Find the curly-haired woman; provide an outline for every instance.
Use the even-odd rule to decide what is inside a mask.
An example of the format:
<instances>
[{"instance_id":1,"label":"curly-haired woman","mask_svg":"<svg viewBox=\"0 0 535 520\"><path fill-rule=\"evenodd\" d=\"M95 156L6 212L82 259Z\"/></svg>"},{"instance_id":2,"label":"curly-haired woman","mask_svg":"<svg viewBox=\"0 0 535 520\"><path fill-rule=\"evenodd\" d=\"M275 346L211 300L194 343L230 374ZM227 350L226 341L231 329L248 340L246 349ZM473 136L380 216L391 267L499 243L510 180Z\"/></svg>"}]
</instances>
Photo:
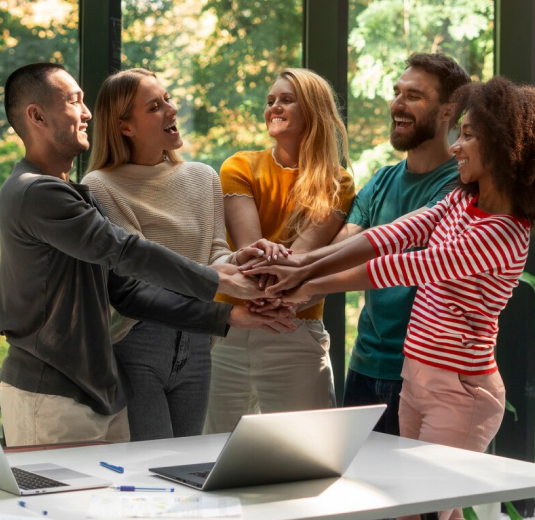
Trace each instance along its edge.
<instances>
[{"instance_id":1,"label":"curly-haired woman","mask_svg":"<svg viewBox=\"0 0 535 520\"><path fill-rule=\"evenodd\" d=\"M231 244L236 250L262 237L275 242L287 243L294 252L308 251L328 244L341 228L354 196L352 177L340 166L347 157L347 136L330 85L318 75L306 69L284 69L273 83L268 95L264 114L269 136L275 141L275 145L267 150L236 153L223 163L220 174L225 199L225 220ZM224 341L216 340L212 352L212 380L205 433L230 431L243 414L330 407L333 403L333 385L329 354L329 336L322 323L323 301L297 313L297 330L275 336L261 329L247 334L232 327Z\"/></svg>"}]
</instances>

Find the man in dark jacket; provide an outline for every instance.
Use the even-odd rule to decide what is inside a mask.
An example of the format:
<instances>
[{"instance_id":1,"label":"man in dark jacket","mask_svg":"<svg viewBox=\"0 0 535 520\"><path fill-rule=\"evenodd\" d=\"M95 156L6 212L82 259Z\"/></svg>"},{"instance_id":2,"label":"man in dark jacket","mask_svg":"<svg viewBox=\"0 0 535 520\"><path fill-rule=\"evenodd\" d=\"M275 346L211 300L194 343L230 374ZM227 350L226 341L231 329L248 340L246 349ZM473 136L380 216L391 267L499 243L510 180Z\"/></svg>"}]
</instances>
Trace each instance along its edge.
<instances>
[{"instance_id":1,"label":"man in dark jacket","mask_svg":"<svg viewBox=\"0 0 535 520\"><path fill-rule=\"evenodd\" d=\"M232 266L223 266L221 272L198 264L111 224L87 188L68 180L74 157L90 148L86 131L91 114L83 102L83 93L77 83L60 65L34 64L16 70L7 80L5 88L6 114L11 125L24 142L26 153L0 191L0 332L8 338L9 352L2 366L0 387L2 412L7 443L11 445L97 440L126 441L129 437L125 407L132 390L120 366L116 363L109 335L109 303L126 316L167 325L180 330L224 336L229 325L245 328L261 327L275 320L279 328L292 327L291 320L282 313L271 316L252 314L243 306L235 307L211 301L218 291L241 298L256 298L264 295L252 280L232 271Z\"/></svg>"}]
</instances>

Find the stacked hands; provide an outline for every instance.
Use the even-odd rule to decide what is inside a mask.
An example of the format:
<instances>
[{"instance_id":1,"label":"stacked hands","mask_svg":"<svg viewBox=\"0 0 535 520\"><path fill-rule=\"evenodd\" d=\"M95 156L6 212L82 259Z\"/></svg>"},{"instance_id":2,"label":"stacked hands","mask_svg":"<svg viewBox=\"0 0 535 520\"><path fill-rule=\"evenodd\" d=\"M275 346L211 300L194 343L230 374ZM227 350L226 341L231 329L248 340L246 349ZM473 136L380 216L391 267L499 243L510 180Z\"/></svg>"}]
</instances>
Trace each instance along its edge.
<instances>
[{"instance_id":1,"label":"stacked hands","mask_svg":"<svg viewBox=\"0 0 535 520\"><path fill-rule=\"evenodd\" d=\"M248 301L243 305L234 308L241 318L231 325L241 328L251 328L241 322L246 312L253 321L252 313L259 315L269 320L261 320L259 328L275 333L294 330L297 326L294 322L297 311L310 301L312 294L305 290L307 284L299 285L308 278L307 254L296 254L282 245L261 239L246 247L239 250L234 257L237 265L228 263L211 265L220 274L220 292Z\"/></svg>"}]
</instances>

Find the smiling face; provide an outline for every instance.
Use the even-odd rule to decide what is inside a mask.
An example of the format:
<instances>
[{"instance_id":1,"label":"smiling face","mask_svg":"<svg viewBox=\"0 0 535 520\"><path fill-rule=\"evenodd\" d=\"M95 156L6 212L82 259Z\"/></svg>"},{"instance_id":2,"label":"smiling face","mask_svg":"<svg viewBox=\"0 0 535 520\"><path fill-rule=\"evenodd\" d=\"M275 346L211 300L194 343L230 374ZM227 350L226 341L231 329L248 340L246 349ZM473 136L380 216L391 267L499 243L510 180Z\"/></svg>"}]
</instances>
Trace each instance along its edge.
<instances>
[{"instance_id":1,"label":"smiling face","mask_svg":"<svg viewBox=\"0 0 535 520\"><path fill-rule=\"evenodd\" d=\"M87 133L88 122L91 118L91 113L83 102L83 93L76 81L66 71L59 70L49 78L53 93L53 99L46 111L49 124L52 145L58 154L70 160L89 149L89 143Z\"/></svg>"},{"instance_id":2,"label":"smiling face","mask_svg":"<svg viewBox=\"0 0 535 520\"><path fill-rule=\"evenodd\" d=\"M450 151L455 155L458 163L458 168L462 182L466 184L480 181L488 176L488 169L483 166L480 144L471 124L470 113L467 112L462 121L460 134L456 142L450 147Z\"/></svg>"},{"instance_id":3,"label":"smiling face","mask_svg":"<svg viewBox=\"0 0 535 520\"><path fill-rule=\"evenodd\" d=\"M151 165L157 164L163 160L164 150L175 150L181 147L183 143L176 126L176 118L177 110L174 104L170 101L170 97L167 92L154 77L148 76L140 80L134 99L131 115L128 120L120 120L121 133L130 138L132 145L132 152L131 163Z\"/></svg>"},{"instance_id":4,"label":"smiling face","mask_svg":"<svg viewBox=\"0 0 535 520\"><path fill-rule=\"evenodd\" d=\"M277 141L284 139L291 139L300 140L305 130L305 118L302 110L298 102L295 90L291 83L287 79L279 78L273 85L267 97L267 102L264 115L269 135Z\"/></svg>"},{"instance_id":5,"label":"smiling face","mask_svg":"<svg viewBox=\"0 0 535 520\"><path fill-rule=\"evenodd\" d=\"M390 139L394 148L399 151L407 151L415 148L425 142L435 138L439 126L441 105L439 99L439 91L440 85L438 77L420 68L409 67L402 74L394 86L394 98L391 103L390 108L392 120Z\"/></svg>"}]
</instances>

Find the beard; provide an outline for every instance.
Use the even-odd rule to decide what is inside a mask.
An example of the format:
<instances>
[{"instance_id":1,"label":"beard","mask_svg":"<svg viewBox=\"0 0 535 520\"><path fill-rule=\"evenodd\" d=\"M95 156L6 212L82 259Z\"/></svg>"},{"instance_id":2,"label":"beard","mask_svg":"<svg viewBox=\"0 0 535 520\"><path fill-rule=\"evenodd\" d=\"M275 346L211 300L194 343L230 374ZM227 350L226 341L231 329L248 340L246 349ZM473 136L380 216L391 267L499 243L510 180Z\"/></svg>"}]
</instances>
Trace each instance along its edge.
<instances>
[{"instance_id":1,"label":"beard","mask_svg":"<svg viewBox=\"0 0 535 520\"><path fill-rule=\"evenodd\" d=\"M413 131L409 134L400 135L395 132L396 123L392 120L390 136L390 141L395 150L400 151L408 151L417 147L423 143L434 138L436 134L437 124L437 119L439 112L439 107L435 107L421 122L413 121ZM394 114L397 116L410 118L411 116L405 113L399 113Z\"/></svg>"}]
</instances>

